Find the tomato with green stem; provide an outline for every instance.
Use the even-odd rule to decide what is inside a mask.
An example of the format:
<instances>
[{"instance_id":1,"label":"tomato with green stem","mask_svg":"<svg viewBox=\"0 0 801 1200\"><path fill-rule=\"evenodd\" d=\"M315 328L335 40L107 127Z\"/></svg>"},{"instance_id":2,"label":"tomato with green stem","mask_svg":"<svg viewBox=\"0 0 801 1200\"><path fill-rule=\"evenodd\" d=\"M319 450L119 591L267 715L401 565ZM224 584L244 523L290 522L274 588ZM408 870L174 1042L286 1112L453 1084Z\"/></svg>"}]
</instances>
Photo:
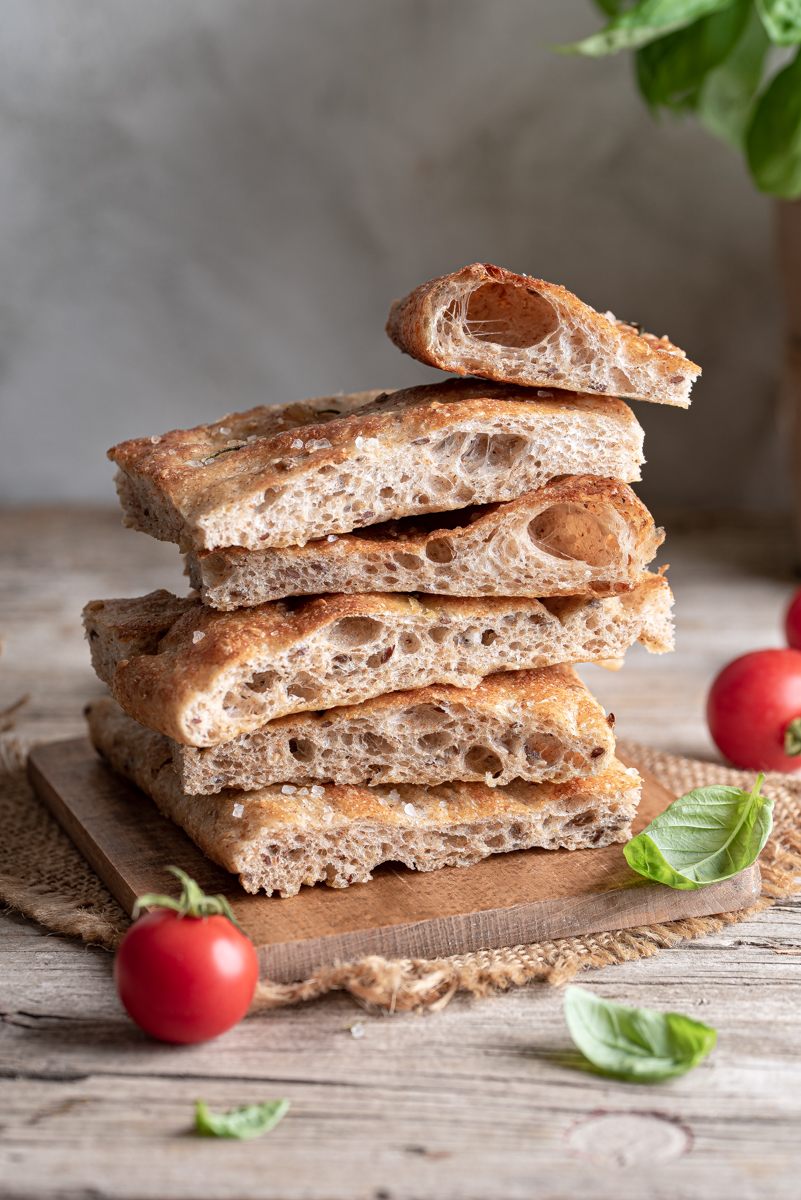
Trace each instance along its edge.
<instances>
[{"instance_id":1,"label":"tomato with green stem","mask_svg":"<svg viewBox=\"0 0 801 1200\"><path fill-rule=\"evenodd\" d=\"M739 768L758 771L777 771L789 774L801 774L801 649L788 648L759 650L745 655L728 664L714 681L708 698L707 713L710 732L720 752Z\"/></svg>"},{"instance_id":2,"label":"tomato with green stem","mask_svg":"<svg viewBox=\"0 0 801 1200\"><path fill-rule=\"evenodd\" d=\"M144 908L151 910L136 919L126 934L115 956L114 976L118 994L129 1016L146 1032L163 1041L184 1044L202 1042L218 1036L240 1021L250 1007L258 978L258 960L253 944L238 926L226 898L206 896L196 883L178 867L167 868L183 883L180 899L150 893L139 898L134 910L134 918Z\"/></svg>"}]
</instances>

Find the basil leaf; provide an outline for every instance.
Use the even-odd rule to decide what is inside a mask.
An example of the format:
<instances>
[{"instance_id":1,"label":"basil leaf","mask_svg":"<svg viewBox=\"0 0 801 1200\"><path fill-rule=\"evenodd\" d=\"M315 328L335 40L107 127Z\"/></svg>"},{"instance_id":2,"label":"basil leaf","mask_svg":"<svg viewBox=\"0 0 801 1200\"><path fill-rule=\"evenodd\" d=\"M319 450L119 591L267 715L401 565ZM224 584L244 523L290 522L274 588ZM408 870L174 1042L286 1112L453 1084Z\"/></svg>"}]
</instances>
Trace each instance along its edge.
<instances>
[{"instance_id":1,"label":"basil leaf","mask_svg":"<svg viewBox=\"0 0 801 1200\"><path fill-rule=\"evenodd\" d=\"M602 1073L633 1082L654 1082L681 1075L697 1065L714 1047L717 1035L714 1029L678 1013L664 1013L645 1008L634 1008L605 1000L584 989L572 986L565 991L564 1013L573 1042L595 1068Z\"/></svg>"},{"instance_id":2,"label":"basil leaf","mask_svg":"<svg viewBox=\"0 0 801 1200\"><path fill-rule=\"evenodd\" d=\"M706 130L739 150L744 149L746 132L751 118L754 97L760 85L770 40L755 8L751 7L747 23L740 39L726 60L706 77L699 94L696 109L698 118Z\"/></svg>"},{"instance_id":3,"label":"basil leaf","mask_svg":"<svg viewBox=\"0 0 801 1200\"><path fill-rule=\"evenodd\" d=\"M212 1114L204 1101L196 1101L195 1122L197 1131L204 1135L245 1140L257 1137L273 1129L284 1117L290 1106L290 1102L286 1099L235 1108L224 1114Z\"/></svg>"},{"instance_id":4,"label":"basil leaf","mask_svg":"<svg viewBox=\"0 0 801 1200\"><path fill-rule=\"evenodd\" d=\"M710 14L728 8L734 0L641 0L633 7L616 13L608 24L598 33L576 43L556 48L561 52L593 57L598 57L628 49L636 49Z\"/></svg>"},{"instance_id":5,"label":"basil leaf","mask_svg":"<svg viewBox=\"0 0 801 1200\"><path fill-rule=\"evenodd\" d=\"M778 45L792 45L801 42L801 0L756 0L756 7L771 41Z\"/></svg>"},{"instance_id":6,"label":"basil leaf","mask_svg":"<svg viewBox=\"0 0 801 1200\"><path fill-rule=\"evenodd\" d=\"M676 889L692 890L731 878L752 864L763 848L771 830L773 801L758 794L765 777L760 773L751 794L730 786L713 786L696 789L677 799L624 847L624 854L630 866L641 875Z\"/></svg>"},{"instance_id":7,"label":"basil leaf","mask_svg":"<svg viewBox=\"0 0 801 1200\"><path fill-rule=\"evenodd\" d=\"M759 189L780 199L793 200L801 196L801 50L791 63L776 75L758 100L746 138L746 149L750 171Z\"/></svg>"},{"instance_id":8,"label":"basil leaf","mask_svg":"<svg viewBox=\"0 0 801 1200\"><path fill-rule=\"evenodd\" d=\"M631 0L595 0L596 6L608 16L615 16L625 8L631 6Z\"/></svg>"},{"instance_id":9,"label":"basil leaf","mask_svg":"<svg viewBox=\"0 0 801 1200\"><path fill-rule=\"evenodd\" d=\"M658 39L636 52L636 74L641 93L652 108L662 106L676 110L696 108L700 88L708 74L727 58L740 38L752 8L751 0L737 0L730 7L706 17L681 30Z\"/></svg>"}]
</instances>

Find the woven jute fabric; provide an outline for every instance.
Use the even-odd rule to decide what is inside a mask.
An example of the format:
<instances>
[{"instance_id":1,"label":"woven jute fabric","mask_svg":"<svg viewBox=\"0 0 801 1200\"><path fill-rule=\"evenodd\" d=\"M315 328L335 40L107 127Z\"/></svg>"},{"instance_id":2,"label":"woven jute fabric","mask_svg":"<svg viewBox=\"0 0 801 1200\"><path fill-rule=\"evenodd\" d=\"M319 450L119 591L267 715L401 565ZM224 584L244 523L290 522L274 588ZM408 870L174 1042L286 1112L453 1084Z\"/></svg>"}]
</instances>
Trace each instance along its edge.
<instances>
[{"instance_id":1,"label":"woven jute fabric","mask_svg":"<svg viewBox=\"0 0 801 1200\"><path fill-rule=\"evenodd\" d=\"M582 970L653 956L664 948L720 930L725 924L741 921L801 887L801 780L771 773L762 790L775 801L773 833L760 859L763 885L761 901L749 909L707 917L430 960L412 959L392 961L376 956L320 968L304 981L289 984L259 983L253 1008L271 1008L312 1000L334 990L348 991L365 1003L392 1009L441 1008L459 991L479 996L539 980L561 985ZM25 774L25 748L17 742L0 743L0 900L53 931L113 950L129 926L128 918L33 791ZM621 739L619 749L649 770L675 794L717 782L751 789L754 774L676 756Z\"/></svg>"}]
</instances>

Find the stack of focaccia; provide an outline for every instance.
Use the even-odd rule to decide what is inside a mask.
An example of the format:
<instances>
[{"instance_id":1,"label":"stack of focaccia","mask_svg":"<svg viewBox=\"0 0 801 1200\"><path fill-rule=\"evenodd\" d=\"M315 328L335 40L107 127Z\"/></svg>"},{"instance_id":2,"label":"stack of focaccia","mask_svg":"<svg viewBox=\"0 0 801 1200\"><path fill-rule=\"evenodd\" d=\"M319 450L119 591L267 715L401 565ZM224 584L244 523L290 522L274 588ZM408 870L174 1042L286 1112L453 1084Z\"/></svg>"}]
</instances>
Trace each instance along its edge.
<instances>
[{"instance_id":1,"label":"stack of focaccia","mask_svg":"<svg viewBox=\"0 0 801 1200\"><path fill-rule=\"evenodd\" d=\"M162 591L136 599L92 601L84 613L95 669L114 694L86 710L95 747L250 891L295 895L303 884L367 882L378 863L395 860L420 870L472 864L493 853L533 847L581 849L627 840L639 797L640 777L616 760L612 724L569 664L595 660L615 667L635 640L656 654L672 648L668 582L646 570L664 536L628 484L640 478L643 433L621 396L685 406L698 369L673 345L589 308L559 286L477 264L422 286L392 308L387 331L402 350L443 371L472 376L389 393L363 393L259 408L195 428L126 442L112 449L125 524L181 546L194 592L183 599Z\"/></svg>"}]
</instances>

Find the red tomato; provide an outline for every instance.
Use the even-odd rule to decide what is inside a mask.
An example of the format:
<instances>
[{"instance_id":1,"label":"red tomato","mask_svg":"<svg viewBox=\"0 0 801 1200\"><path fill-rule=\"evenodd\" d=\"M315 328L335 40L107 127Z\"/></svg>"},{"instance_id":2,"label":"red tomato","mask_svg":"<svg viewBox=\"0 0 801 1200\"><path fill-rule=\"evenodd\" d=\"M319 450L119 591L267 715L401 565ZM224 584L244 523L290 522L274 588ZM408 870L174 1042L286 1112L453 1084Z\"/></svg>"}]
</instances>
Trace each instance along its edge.
<instances>
[{"instance_id":1,"label":"red tomato","mask_svg":"<svg viewBox=\"0 0 801 1200\"><path fill-rule=\"evenodd\" d=\"M801 587L795 593L788 608L785 620L785 631L788 644L795 649L801 649Z\"/></svg>"},{"instance_id":2,"label":"red tomato","mask_svg":"<svg viewBox=\"0 0 801 1200\"><path fill-rule=\"evenodd\" d=\"M252 942L224 915L194 917L159 907L136 920L123 939L115 957L114 976L119 996L130 1017L145 1031L160 1040L177 1043L197 1043L213 1038L235 1025L248 1011L259 975L258 961Z\"/></svg>"},{"instance_id":3,"label":"red tomato","mask_svg":"<svg viewBox=\"0 0 801 1200\"><path fill-rule=\"evenodd\" d=\"M788 756L785 751L785 734L789 724L801 716L801 649L767 649L742 656L725 667L714 682L708 698L707 717L711 735L721 753L739 768L751 770L772 770L792 774L801 774L801 755Z\"/></svg>"}]
</instances>

